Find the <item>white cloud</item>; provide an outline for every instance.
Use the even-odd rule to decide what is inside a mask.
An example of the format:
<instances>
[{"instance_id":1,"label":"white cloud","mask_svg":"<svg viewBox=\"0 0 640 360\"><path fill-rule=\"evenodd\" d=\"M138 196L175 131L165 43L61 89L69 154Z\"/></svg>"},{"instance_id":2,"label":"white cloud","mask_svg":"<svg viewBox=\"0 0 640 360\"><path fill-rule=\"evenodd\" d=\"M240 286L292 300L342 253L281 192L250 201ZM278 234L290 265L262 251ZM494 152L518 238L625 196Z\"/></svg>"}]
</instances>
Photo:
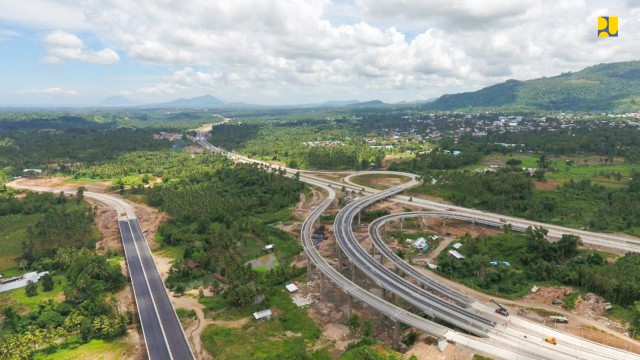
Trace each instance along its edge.
<instances>
[{"instance_id":1,"label":"white cloud","mask_svg":"<svg viewBox=\"0 0 640 360\"><path fill-rule=\"evenodd\" d=\"M8 41L20 35L21 34L17 32L12 30L4 29L0 28L0 42L3 42Z\"/></svg>"},{"instance_id":2,"label":"white cloud","mask_svg":"<svg viewBox=\"0 0 640 360\"><path fill-rule=\"evenodd\" d=\"M68 90L58 87L51 87L47 88L34 88L17 90L13 92L17 94L38 95L78 95L78 92L74 90Z\"/></svg>"},{"instance_id":3,"label":"white cloud","mask_svg":"<svg viewBox=\"0 0 640 360\"><path fill-rule=\"evenodd\" d=\"M393 16L415 19L441 18L450 23L457 22L459 26L466 26L470 24L482 24L486 26L492 24L490 21L521 15L534 3L540 1L530 0L521 0L517 1L509 0L452 0L448 1L436 0L397 0L393 1L381 0L357 0L358 6L371 15L382 18ZM464 23L458 21L463 19Z\"/></svg>"},{"instance_id":4,"label":"white cloud","mask_svg":"<svg viewBox=\"0 0 640 360\"><path fill-rule=\"evenodd\" d=\"M132 85L128 88L141 96L197 95L207 92L231 99L291 102L313 100L308 97L339 94L351 99L357 94L365 99L379 97L385 100L409 100L413 97L432 97L443 93L471 90L510 78L525 79L556 74L599 63L634 59L640 51L640 44L634 35L640 32L640 9L629 0L614 0L607 3L606 8L592 0L486 0L355 0L351 2L322 0L193 0L187 1L125 0L49 0L52 14L73 14L81 23L74 25L104 44L103 50L91 50L77 35L60 30L49 33L45 40L48 52L42 61L56 63L74 60L108 64L118 63L120 58L116 50L134 61L166 67L168 75ZM620 14L620 37L615 39L596 39L596 15ZM17 2L0 1L18 13L0 15L0 19L44 25L46 16L41 12L34 14L19 12ZM23 0L31 4L40 4L40 0ZM58 24L53 28L69 29Z\"/></svg>"},{"instance_id":5,"label":"white cloud","mask_svg":"<svg viewBox=\"0 0 640 360\"><path fill-rule=\"evenodd\" d=\"M80 2L76 1L54 0L0 0L0 20L4 22L8 22L27 25L38 28L50 29L51 28L76 29L86 29L90 27L86 19L82 7L78 6Z\"/></svg>"},{"instance_id":6,"label":"white cloud","mask_svg":"<svg viewBox=\"0 0 640 360\"><path fill-rule=\"evenodd\" d=\"M114 50L107 48L96 51L87 49L83 41L75 35L61 30L57 30L46 35L45 39L48 55L42 58L43 62L58 64L62 63L66 60L73 60L89 62L99 64L109 65L118 64L120 60L119 56Z\"/></svg>"}]
</instances>

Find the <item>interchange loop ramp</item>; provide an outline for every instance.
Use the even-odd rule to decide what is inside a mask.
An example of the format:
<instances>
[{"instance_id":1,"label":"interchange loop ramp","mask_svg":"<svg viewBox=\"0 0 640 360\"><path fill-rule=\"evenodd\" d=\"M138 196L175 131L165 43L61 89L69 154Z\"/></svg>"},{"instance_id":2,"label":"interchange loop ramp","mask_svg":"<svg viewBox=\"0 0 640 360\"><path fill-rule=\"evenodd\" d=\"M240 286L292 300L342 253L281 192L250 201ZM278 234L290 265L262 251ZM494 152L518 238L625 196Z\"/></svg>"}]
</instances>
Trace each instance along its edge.
<instances>
[{"instance_id":1,"label":"interchange loop ramp","mask_svg":"<svg viewBox=\"0 0 640 360\"><path fill-rule=\"evenodd\" d=\"M481 337L488 337L487 333L495 326L496 322L472 311L451 303L408 282L398 275L383 266L373 259L357 240L352 229L352 224L356 215L366 207L377 201L385 199L402 191L406 188L416 185L417 181L413 180L411 182L366 196L347 205L336 216L334 230L337 242L341 248L353 263L370 278L382 287L393 292L409 303L431 316L442 320Z\"/></svg>"},{"instance_id":2,"label":"interchange loop ramp","mask_svg":"<svg viewBox=\"0 0 640 360\"><path fill-rule=\"evenodd\" d=\"M388 259L399 269L416 280L427 289L434 291L468 308L475 300L466 295L425 275L403 260L397 255L387 246L379 232L380 228L385 225L388 221L394 220L399 218L435 215L435 212L413 212L409 213L393 214L378 218L369 224L369 235L375 247L380 251L381 255ZM439 212L436 214L443 214Z\"/></svg>"},{"instance_id":3,"label":"interchange loop ramp","mask_svg":"<svg viewBox=\"0 0 640 360\"><path fill-rule=\"evenodd\" d=\"M330 204L335 200L335 193L333 189L319 182L308 180L307 183L323 188L329 193L329 197L314 210L307 218L304 222L301 231L302 242L305 253L315 266L321 272L348 294L370 306L385 315L404 324L417 328L424 332L443 339L450 330L443 326L421 317L388 302L362 288L347 278L329 264L320 254L316 249L310 236L313 228L313 224Z\"/></svg>"},{"instance_id":4,"label":"interchange loop ramp","mask_svg":"<svg viewBox=\"0 0 640 360\"><path fill-rule=\"evenodd\" d=\"M305 252L310 260L325 275L348 294L377 310L385 316L433 335L442 341L445 340L502 359L520 359L524 360L543 359L556 360L589 359L597 360L632 359L640 359L637 354L595 343L524 320L527 332L506 328L507 332L500 331L501 327L496 327L490 330L487 337L476 337L452 330L421 317L384 300L370 293L349 280L329 264L316 250L310 237L313 223L335 198L335 193L331 187L344 187L357 191L362 190L366 193L378 193L378 190L365 188L359 185L337 181L316 177L310 172L280 167L290 175L299 174L301 181L325 189L329 194L329 198L314 210L303 224L301 241ZM392 196L391 201L445 211L452 206L421 199L413 199L408 196L396 195L386 195L382 198ZM199 143L213 151L219 152L239 162L250 162L271 166L271 164L251 159L213 146L204 139L205 134L202 132L198 134ZM541 336L549 331L561 341L555 346L549 346L534 335ZM488 214L486 212L467 209L466 215ZM513 223L512 218L506 217L516 230L518 226L527 229L523 224ZM491 214L497 222L499 215ZM407 174L416 181L415 175ZM377 173L392 173L384 170ZM481 219L476 219L476 223L481 223Z\"/></svg>"}]
</instances>

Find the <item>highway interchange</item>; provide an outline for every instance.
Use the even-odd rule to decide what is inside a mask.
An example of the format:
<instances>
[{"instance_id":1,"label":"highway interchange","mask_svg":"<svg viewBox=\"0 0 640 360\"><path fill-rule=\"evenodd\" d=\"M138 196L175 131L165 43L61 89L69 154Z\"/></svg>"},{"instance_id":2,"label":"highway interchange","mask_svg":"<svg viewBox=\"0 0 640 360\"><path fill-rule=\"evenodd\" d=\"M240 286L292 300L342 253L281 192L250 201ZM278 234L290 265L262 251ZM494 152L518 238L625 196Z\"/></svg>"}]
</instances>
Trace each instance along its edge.
<instances>
[{"instance_id":1,"label":"highway interchange","mask_svg":"<svg viewBox=\"0 0 640 360\"><path fill-rule=\"evenodd\" d=\"M627 251L640 252L640 240L624 236L596 233L530 221L396 194L419 183L416 176L408 173L380 172L347 173L341 182L320 177L317 172L283 168L288 176L299 175L301 181L323 189L329 195L304 221L301 233L303 248L309 259L318 270L352 298L368 305L395 321L421 330L437 338L442 350L448 341L497 358L512 359L640 359L639 355L585 340L512 315L507 320L494 314L493 309L418 272L409 265L390 255L382 240L373 236L372 240L377 249L399 269L415 279L424 289L404 279L374 260L355 238L352 226L355 216L366 207L377 201L393 201L437 211L441 217L463 220L491 226L500 226L507 222L516 230L522 230L530 226L542 226L548 229L550 237L559 237L563 234L574 234L580 236L584 243ZM194 359L183 331L155 265L150 251L132 207L122 199L112 196L84 191L84 195L117 209L118 221L148 354L150 359ZM344 207L337 215L334 228L337 243L352 263L382 288L395 294L427 315L455 326L450 328L432 321L379 297L346 277L326 261L317 251L311 239L313 224L335 199L334 186L362 192L366 194ZM407 176L410 182L381 191L352 183L354 175L386 173ZM273 165L223 150L207 143L206 131L198 132L197 143L240 162L258 163L269 167ZM14 183L14 187L40 191L59 192L59 189L20 186ZM387 219L379 219L371 225L370 231L377 235L377 230ZM558 341L557 345L546 344L542 339L553 335ZM403 213L403 216L423 216L427 213ZM63 190L68 194L75 194L75 190Z\"/></svg>"},{"instance_id":2,"label":"highway interchange","mask_svg":"<svg viewBox=\"0 0 640 360\"><path fill-rule=\"evenodd\" d=\"M640 252L640 240L624 236L601 234L557 226L480 211L396 194L416 184L416 176L408 173L380 172L366 172L352 173L339 182L318 177L316 173L283 168L291 176L296 173L300 176L300 180L322 188L329 192L331 200L335 195L332 188L343 186L350 190L364 191L367 195L344 207L335 219L334 230L337 242L353 263L360 268L380 286L388 286L410 303L423 311L464 328L447 314L431 312L424 307L431 299L419 288L411 285L401 277L396 277L381 269L353 237L352 223L356 214L371 203L385 199L439 211L454 211L462 217L476 223L497 224L511 223L514 229L521 229L531 226L543 226L549 230L549 237L559 237L563 234L575 234L582 237L585 243L628 251ZM488 323L480 319L484 317L489 323L499 321L498 325L487 330L488 339L468 335L458 331L446 331L443 336L447 340L500 358L543 359L640 359L639 355L593 342L552 329L516 316L509 316L509 324L503 319L498 319L491 308L475 301L472 306L477 310L476 327ZM305 251L316 267L350 295L354 297L353 283L335 271L315 250L309 237L312 223L329 205L331 201L326 201L305 220L302 232L302 239ZM351 179L355 176L370 173L384 173L399 174L410 178L410 182L395 188L379 191L353 183ZM242 162L259 163L266 166L273 165L225 151L208 143L203 132L198 134L198 141L201 145ZM380 298L361 295L355 297L378 309L372 302L379 302ZM552 335L560 342L556 345L547 344L542 339ZM452 307L459 316L468 310L462 307ZM424 285L435 281L422 278L417 281ZM441 339L440 331L433 332L423 330ZM395 320L404 322L385 311L381 312ZM397 307L387 301L387 308ZM450 293L444 298L452 298Z\"/></svg>"}]
</instances>

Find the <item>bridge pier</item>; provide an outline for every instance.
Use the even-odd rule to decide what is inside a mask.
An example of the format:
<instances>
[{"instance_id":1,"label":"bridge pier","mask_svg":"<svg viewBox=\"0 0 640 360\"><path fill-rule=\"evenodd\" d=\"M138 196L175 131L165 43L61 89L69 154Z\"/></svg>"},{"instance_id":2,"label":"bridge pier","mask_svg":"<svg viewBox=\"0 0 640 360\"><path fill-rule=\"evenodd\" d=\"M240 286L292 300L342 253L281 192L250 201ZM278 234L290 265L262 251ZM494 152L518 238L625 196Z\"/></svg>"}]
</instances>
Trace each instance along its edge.
<instances>
[{"instance_id":1,"label":"bridge pier","mask_svg":"<svg viewBox=\"0 0 640 360\"><path fill-rule=\"evenodd\" d=\"M361 211L359 211L358 214L358 225L361 225Z\"/></svg>"},{"instance_id":2,"label":"bridge pier","mask_svg":"<svg viewBox=\"0 0 640 360\"><path fill-rule=\"evenodd\" d=\"M401 324L396 320L394 320L394 331L392 348L397 350L398 348L399 350L400 334L400 328Z\"/></svg>"},{"instance_id":3,"label":"bridge pier","mask_svg":"<svg viewBox=\"0 0 640 360\"><path fill-rule=\"evenodd\" d=\"M403 218L400 218L400 229L402 232L403 228Z\"/></svg>"},{"instance_id":4,"label":"bridge pier","mask_svg":"<svg viewBox=\"0 0 640 360\"><path fill-rule=\"evenodd\" d=\"M352 311L353 303L352 296L349 294L347 294L347 322L352 316Z\"/></svg>"},{"instance_id":5,"label":"bridge pier","mask_svg":"<svg viewBox=\"0 0 640 360\"><path fill-rule=\"evenodd\" d=\"M375 257L376 253L376 248L374 244L373 245L373 241L371 245L372 246L371 249L371 254L372 258Z\"/></svg>"},{"instance_id":6,"label":"bridge pier","mask_svg":"<svg viewBox=\"0 0 640 360\"><path fill-rule=\"evenodd\" d=\"M355 276L355 268L353 264L354 263L350 263L351 275L351 281L354 282Z\"/></svg>"},{"instance_id":7,"label":"bridge pier","mask_svg":"<svg viewBox=\"0 0 640 360\"><path fill-rule=\"evenodd\" d=\"M311 260L308 256L307 258L307 262L308 260L307 267L307 278L310 279L311 275L312 267Z\"/></svg>"},{"instance_id":8,"label":"bridge pier","mask_svg":"<svg viewBox=\"0 0 640 360\"><path fill-rule=\"evenodd\" d=\"M322 299L324 292L324 275L321 271L320 273L319 281L320 283L320 296Z\"/></svg>"}]
</instances>

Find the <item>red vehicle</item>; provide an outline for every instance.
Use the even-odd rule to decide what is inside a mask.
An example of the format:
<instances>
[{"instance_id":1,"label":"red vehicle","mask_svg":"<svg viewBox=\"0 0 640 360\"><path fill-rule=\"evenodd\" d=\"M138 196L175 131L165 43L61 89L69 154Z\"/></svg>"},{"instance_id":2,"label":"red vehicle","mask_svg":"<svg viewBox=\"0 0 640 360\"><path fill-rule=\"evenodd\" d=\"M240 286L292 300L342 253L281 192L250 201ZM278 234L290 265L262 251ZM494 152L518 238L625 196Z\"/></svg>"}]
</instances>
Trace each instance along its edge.
<instances>
[{"instance_id":1,"label":"red vehicle","mask_svg":"<svg viewBox=\"0 0 640 360\"><path fill-rule=\"evenodd\" d=\"M499 307L494 311L497 313L504 316L509 316L509 311L503 306L492 299L491 301L496 305Z\"/></svg>"}]
</instances>

